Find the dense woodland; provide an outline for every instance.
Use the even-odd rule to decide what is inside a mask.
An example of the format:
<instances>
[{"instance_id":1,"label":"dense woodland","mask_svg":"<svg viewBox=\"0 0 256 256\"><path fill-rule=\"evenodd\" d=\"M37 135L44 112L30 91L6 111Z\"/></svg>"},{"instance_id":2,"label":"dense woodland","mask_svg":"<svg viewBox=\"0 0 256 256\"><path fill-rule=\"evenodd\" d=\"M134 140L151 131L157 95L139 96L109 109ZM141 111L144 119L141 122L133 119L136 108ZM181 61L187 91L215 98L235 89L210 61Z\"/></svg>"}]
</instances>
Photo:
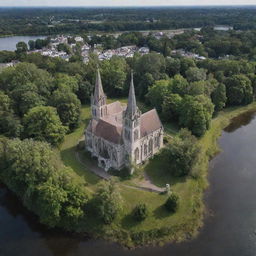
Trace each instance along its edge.
<instances>
[{"instance_id":1,"label":"dense woodland","mask_svg":"<svg viewBox=\"0 0 256 256\"><path fill-rule=\"evenodd\" d=\"M203 7L199 8L187 7L175 7L121 8L29 8L0 8L0 35L9 35L13 34L30 35L45 35L65 33L81 33L95 30L107 32L114 31L166 29L189 28L218 25L217 24L234 26L235 30L256 29L255 7L248 7Z\"/></svg>"},{"instance_id":2,"label":"dense woodland","mask_svg":"<svg viewBox=\"0 0 256 256\"><path fill-rule=\"evenodd\" d=\"M92 38L91 44L102 43L106 49L128 44L148 45L152 52L143 56L137 54L132 58L115 57L99 62L97 56L91 53L89 63L84 64L79 57L67 62L59 58L46 57L36 53L27 54L28 47L40 48L47 44L47 40L28 44L18 43L16 52L0 52L0 58L3 63L15 59L21 62L14 67L10 67L0 70L0 179L19 196L25 205L39 216L41 222L51 227L58 226L70 230L78 230L80 221L86 221L88 215L95 216L104 224L111 224L123 207L123 202L117 187L113 182L104 182L99 186L96 195L86 190L86 184L75 179L73 170L60 163L56 151L66 135L79 126L81 106L89 103L95 80L96 67L100 68L105 93L111 98L127 97L131 70L134 72L134 81L137 99L150 108L155 107L164 123L171 123L183 128L173 140L165 147L160 156L168 162L172 175L178 177L190 175L200 150L197 141L210 127L212 118L226 107L247 105L255 99L256 87L256 46L256 31L240 31L216 32L210 27L206 27L200 32L189 31L171 39L165 38L158 40L150 36L144 37L139 33L126 33L115 39L110 36ZM207 56L206 60L198 60L172 55L171 50L180 48ZM148 216L148 210L145 204L135 206L133 213L135 221L143 221ZM174 193L166 202L165 207L170 213L177 210L179 198ZM231 54L232 58L221 58ZM40 15L44 15L46 10L42 10ZM29 15L26 10L23 15Z\"/></svg>"}]
</instances>

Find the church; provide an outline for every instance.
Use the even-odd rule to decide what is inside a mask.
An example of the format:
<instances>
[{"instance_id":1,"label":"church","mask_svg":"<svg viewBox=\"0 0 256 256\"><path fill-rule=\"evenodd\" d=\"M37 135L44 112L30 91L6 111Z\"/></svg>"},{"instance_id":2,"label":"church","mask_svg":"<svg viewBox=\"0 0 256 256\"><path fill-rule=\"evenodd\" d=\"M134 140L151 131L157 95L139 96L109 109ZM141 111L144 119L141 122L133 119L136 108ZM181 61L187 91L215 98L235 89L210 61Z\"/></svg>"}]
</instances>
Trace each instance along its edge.
<instances>
[{"instance_id":1,"label":"church","mask_svg":"<svg viewBox=\"0 0 256 256\"><path fill-rule=\"evenodd\" d=\"M97 72L94 93L91 97L91 111L92 117L85 131L85 146L87 151L91 152L92 156L97 157L98 161L98 165L107 171L111 168L119 170L125 166L138 165L143 163L160 150L163 146L163 126L160 120L156 108L142 114L137 105L136 101L133 78L133 73L131 76L131 80L127 105L122 104L118 101L108 104L106 95L104 93L100 73L98 68Z\"/></svg>"}]
</instances>

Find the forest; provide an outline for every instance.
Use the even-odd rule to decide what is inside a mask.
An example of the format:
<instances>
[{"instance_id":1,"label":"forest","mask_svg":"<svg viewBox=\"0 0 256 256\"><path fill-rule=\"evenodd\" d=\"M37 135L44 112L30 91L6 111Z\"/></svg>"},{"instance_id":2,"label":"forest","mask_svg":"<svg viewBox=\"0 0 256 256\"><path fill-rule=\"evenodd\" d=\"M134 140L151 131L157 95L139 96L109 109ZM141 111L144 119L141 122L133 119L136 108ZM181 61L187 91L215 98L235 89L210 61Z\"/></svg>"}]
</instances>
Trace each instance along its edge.
<instances>
[{"instance_id":1,"label":"forest","mask_svg":"<svg viewBox=\"0 0 256 256\"><path fill-rule=\"evenodd\" d=\"M24 35L45 35L65 33L71 33L75 34L93 31L111 32L116 31L132 31L166 29L189 28L193 28L218 25L228 25L233 26L235 30L256 29L255 6L237 7L170 7L126 8L0 8L0 36L13 35L13 34Z\"/></svg>"}]
</instances>

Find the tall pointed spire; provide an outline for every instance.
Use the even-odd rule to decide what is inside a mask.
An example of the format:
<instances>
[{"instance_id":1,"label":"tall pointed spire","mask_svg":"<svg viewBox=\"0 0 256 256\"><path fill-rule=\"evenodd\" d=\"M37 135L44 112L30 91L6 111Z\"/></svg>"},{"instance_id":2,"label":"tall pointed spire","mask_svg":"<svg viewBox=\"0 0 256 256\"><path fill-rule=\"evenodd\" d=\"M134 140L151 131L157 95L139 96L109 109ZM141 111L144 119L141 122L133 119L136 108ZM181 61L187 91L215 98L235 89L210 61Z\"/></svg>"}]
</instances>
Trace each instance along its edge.
<instances>
[{"instance_id":1,"label":"tall pointed spire","mask_svg":"<svg viewBox=\"0 0 256 256\"><path fill-rule=\"evenodd\" d=\"M133 78L133 71L131 74L131 80L129 92L128 102L126 111L126 115L129 115L131 118L136 112L137 108L135 94Z\"/></svg>"},{"instance_id":2,"label":"tall pointed spire","mask_svg":"<svg viewBox=\"0 0 256 256\"><path fill-rule=\"evenodd\" d=\"M98 66L97 68L96 79L94 93L94 99L97 103L99 101L101 97L105 96L102 85L101 77L100 72Z\"/></svg>"}]
</instances>

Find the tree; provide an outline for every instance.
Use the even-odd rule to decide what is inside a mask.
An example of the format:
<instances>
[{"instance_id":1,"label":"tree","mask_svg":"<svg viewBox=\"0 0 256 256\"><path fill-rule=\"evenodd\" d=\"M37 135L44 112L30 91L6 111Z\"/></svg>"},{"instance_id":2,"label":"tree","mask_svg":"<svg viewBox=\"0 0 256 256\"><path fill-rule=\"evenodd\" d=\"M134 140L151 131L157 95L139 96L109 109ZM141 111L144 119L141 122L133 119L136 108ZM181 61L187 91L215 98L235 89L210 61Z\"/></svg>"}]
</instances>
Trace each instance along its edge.
<instances>
[{"instance_id":1,"label":"tree","mask_svg":"<svg viewBox=\"0 0 256 256\"><path fill-rule=\"evenodd\" d=\"M69 45L64 43L59 43L57 47L58 51L63 51L67 53L67 54L71 54L72 51Z\"/></svg>"},{"instance_id":2,"label":"tree","mask_svg":"<svg viewBox=\"0 0 256 256\"><path fill-rule=\"evenodd\" d=\"M198 136L202 136L205 133L208 128L209 130L210 122L212 117L214 106L209 98L205 96L201 95L193 97L188 95L186 95L183 99L181 105L179 113L180 113L179 118L179 123L182 127L186 127L190 129L194 135Z\"/></svg>"},{"instance_id":3,"label":"tree","mask_svg":"<svg viewBox=\"0 0 256 256\"><path fill-rule=\"evenodd\" d=\"M142 221L146 219L148 215L148 210L146 204L142 203L137 205L136 205L133 211L133 218L137 221Z\"/></svg>"},{"instance_id":4,"label":"tree","mask_svg":"<svg viewBox=\"0 0 256 256\"><path fill-rule=\"evenodd\" d=\"M224 84L220 83L219 83L217 87L213 92L211 96L213 104L215 105L215 111L219 111L223 109L225 107L227 99L226 94L226 88Z\"/></svg>"},{"instance_id":5,"label":"tree","mask_svg":"<svg viewBox=\"0 0 256 256\"><path fill-rule=\"evenodd\" d=\"M164 149L164 155L166 159L167 163L168 161L169 170L173 176L179 177L183 176L188 175L193 168L194 164L197 162L198 156L199 151L200 153L200 148L198 144L197 140L195 136L191 135L191 132L186 129L182 129L178 135L177 137L173 138L172 142Z\"/></svg>"},{"instance_id":6,"label":"tree","mask_svg":"<svg viewBox=\"0 0 256 256\"><path fill-rule=\"evenodd\" d=\"M93 91L93 86L89 83L91 82L85 81L80 81L79 83L79 87L77 92L76 93L77 97L78 97L82 104L86 104L90 102L90 98Z\"/></svg>"},{"instance_id":7,"label":"tree","mask_svg":"<svg viewBox=\"0 0 256 256\"><path fill-rule=\"evenodd\" d=\"M198 81L206 80L206 70L201 68L194 67L190 67L185 73L186 73L186 77L189 82L193 82Z\"/></svg>"},{"instance_id":8,"label":"tree","mask_svg":"<svg viewBox=\"0 0 256 256\"><path fill-rule=\"evenodd\" d=\"M67 90L67 91L75 93L77 92L79 87L78 83L79 79L80 76L70 76L66 74L57 74L55 81L55 84L57 88L63 91Z\"/></svg>"},{"instance_id":9,"label":"tree","mask_svg":"<svg viewBox=\"0 0 256 256\"><path fill-rule=\"evenodd\" d=\"M80 219L84 217L84 207L88 200L88 196L84 188L84 183L80 183L77 179L73 177L71 168L61 166L56 160L57 156L48 143L36 141L29 139L22 140L16 139L12 140L0 140L0 170L2 180L22 201L25 206L39 216L40 221L50 227L63 227L68 230L74 230L77 226Z\"/></svg>"},{"instance_id":10,"label":"tree","mask_svg":"<svg viewBox=\"0 0 256 256\"><path fill-rule=\"evenodd\" d=\"M167 74L171 77L176 75L180 73L181 64L179 59L171 58L166 58L166 70Z\"/></svg>"},{"instance_id":11,"label":"tree","mask_svg":"<svg viewBox=\"0 0 256 256\"><path fill-rule=\"evenodd\" d=\"M170 196L166 201L164 205L165 205L165 207L169 212L174 213L177 211L179 203L179 199L178 195L177 195L174 193L173 192Z\"/></svg>"},{"instance_id":12,"label":"tree","mask_svg":"<svg viewBox=\"0 0 256 256\"><path fill-rule=\"evenodd\" d=\"M139 81L138 84L136 82L135 84L138 94L139 98L144 100L145 96L148 92L148 89L152 86L155 81L153 77L150 73L147 73L141 76ZM136 74L135 75L136 77Z\"/></svg>"},{"instance_id":13,"label":"tree","mask_svg":"<svg viewBox=\"0 0 256 256\"><path fill-rule=\"evenodd\" d=\"M20 122L19 118L16 117L13 113L9 112L0 112L0 134L10 138L20 137L22 133L23 129L23 127Z\"/></svg>"},{"instance_id":14,"label":"tree","mask_svg":"<svg viewBox=\"0 0 256 256\"><path fill-rule=\"evenodd\" d=\"M162 111L164 118L168 121L173 120L177 120L179 115L180 103L181 105L182 100L181 96L179 94L167 93L164 97L164 98L162 106Z\"/></svg>"},{"instance_id":15,"label":"tree","mask_svg":"<svg viewBox=\"0 0 256 256\"><path fill-rule=\"evenodd\" d=\"M147 99L150 103L152 107L153 105L160 113L162 110L162 104L164 100L164 97L167 93L170 88L170 81L168 80L159 80L154 83L152 87L150 87L148 92L146 96Z\"/></svg>"},{"instance_id":16,"label":"tree","mask_svg":"<svg viewBox=\"0 0 256 256\"><path fill-rule=\"evenodd\" d=\"M23 53L27 52L28 50L27 44L24 42L18 42L16 45L16 53L20 54Z\"/></svg>"},{"instance_id":17,"label":"tree","mask_svg":"<svg viewBox=\"0 0 256 256\"><path fill-rule=\"evenodd\" d=\"M95 197L94 207L97 214L99 218L103 220L105 224L108 224L112 223L114 219L115 219L122 207L122 201L121 196L116 185L117 184L114 184L112 180L107 182L102 182L99 187Z\"/></svg>"},{"instance_id":18,"label":"tree","mask_svg":"<svg viewBox=\"0 0 256 256\"><path fill-rule=\"evenodd\" d=\"M186 71L191 67L196 67L196 65L193 59L187 58L181 58L180 61L180 72L182 76L185 76L186 75Z\"/></svg>"},{"instance_id":19,"label":"tree","mask_svg":"<svg viewBox=\"0 0 256 256\"><path fill-rule=\"evenodd\" d=\"M188 94L194 96L200 95L204 95L205 89L205 81L196 81L198 82L194 82L190 83L190 84L187 91Z\"/></svg>"},{"instance_id":20,"label":"tree","mask_svg":"<svg viewBox=\"0 0 256 256\"><path fill-rule=\"evenodd\" d=\"M9 112L10 110L11 100L8 95L7 95L2 91L0 91L0 114L4 112Z\"/></svg>"},{"instance_id":21,"label":"tree","mask_svg":"<svg viewBox=\"0 0 256 256\"><path fill-rule=\"evenodd\" d=\"M35 48L35 41L33 40L29 40L28 44L29 46L30 51L33 51Z\"/></svg>"},{"instance_id":22,"label":"tree","mask_svg":"<svg viewBox=\"0 0 256 256\"><path fill-rule=\"evenodd\" d=\"M138 81L140 77L141 76L147 73L150 73L152 76L154 80L159 80L164 78L163 73L164 75L166 67L165 58L160 54L154 53L151 53L144 55L138 59L135 65L135 69L136 79L134 80Z\"/></svg>"},{"instance_id":23,"label":"tree","mask_svg":"<svg viewBox=\"0 0 256 256\"><path fill-rule=\"evenodd\" d=\"M68 126L71 130L78 126L78 122L79 124L80 114L81 104L77 97L74 93L62 91L60 90L56 90L53 94L51 100L51 105L55 107L56 107L59 116L61 121L64 126Z\"/></svg>"},{"instance_id":24,"label":"tree","mask_svg":"<svg viewBox=\"0 0 256 256\"><path fill-rule=\"evenodd\" d=\"M16 68L7 68L1 73L0 80L0 88L5 91L12 91L21 87L32 83L37 87L36 91L39 95L47 98L50 96L54 86L52 77L47 71L40 69L39 69L33 64L24 62L19 64L14 67Z\"/></svg>"},{"instance_id":25,"label":"tree","mask_svg":"<svg viewBox=\"0 0 256 256\"><path fill-rule=\"evenodd\" d=\"M52 145L56 145L63 141L67 128L64 126L62 124L55 108L46 106L38 106L40 107L35 107L29 110L29 111L25 116L23 121L24 125L24 132L26 137L33 138L37 140L46 141L52 144Z\"/></svg>"},{"instance_id":26,"label":"tree","mask_svg":"<svg viewBox=\"0 0 256 256\"><path fill-rule=\"evenodd\" d=\"M253 98L253 90L250 79L244 75L233 75L225 80L227 99L227 101L229 105L235 105L248 104L252 102Z\"/></svg>"},{"instance_id":27,"label":"tree","mask_svg":"<svg viewBox=\"0 0 256 256\"><path fill-rule=\"evenodd\" d=\"M111 60L106 60L102 62L101 68L101 72L102 80L104 84L104 88L106 92L108 95L113 97L115 96L119 96L123 94L125 86L127 68L128 68L126 63L124 59L116 56L115 56L110 59Z\"/></svg>"},{"instance_id":28,"label":"tree","mask_svg":"<svg viewBox=\"0 0 256 256\"><path fill-rule=\"evenodd\" d=\"M176 94L180 94L178 95L182 96L184 95L187 94L188 86L189 85L186 79L182 76L178 74L179 75L175 75L173 79L172 78L170 83L171 85L171 89L172 93Z\"/></svg>"},{"instance_id":29,"label":"tree","mask_svg":"<svg viewBox=\"0 0 256 256\"><path fill-rule=\"evenodd\" d=\"M41 106L45 105L45 101L43 97L41 97L35 92L31 91L27 91L20 95L19 113L23 116L25 114L32 108L39 106Z\"/></svg>"}]
</instances>

